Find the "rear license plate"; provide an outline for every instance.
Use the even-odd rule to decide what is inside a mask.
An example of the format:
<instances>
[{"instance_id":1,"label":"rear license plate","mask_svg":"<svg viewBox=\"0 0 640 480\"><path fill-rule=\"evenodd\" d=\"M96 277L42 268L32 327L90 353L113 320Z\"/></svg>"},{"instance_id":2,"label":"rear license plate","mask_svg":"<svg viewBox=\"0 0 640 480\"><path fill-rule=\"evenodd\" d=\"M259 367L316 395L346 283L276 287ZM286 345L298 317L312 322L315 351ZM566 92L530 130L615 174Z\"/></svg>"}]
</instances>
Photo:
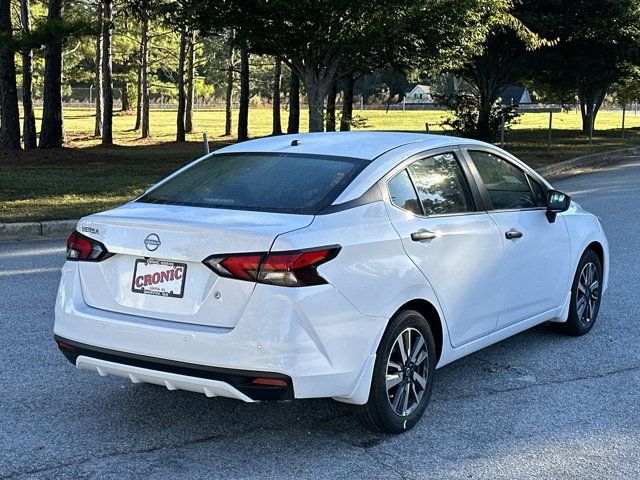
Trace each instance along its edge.
<instances>
[{"instance_id":1,"label":"rear license plate","mask_svg":"<svg viewBox=\"0 0 640 480\"><path fill-rule=\"evenodd\" d=\"M132 292L167 297L183 298L184 289L187 265L183 263L179 263L150 259L136 259L132 284Z\"/></svg>"}]
</instances>

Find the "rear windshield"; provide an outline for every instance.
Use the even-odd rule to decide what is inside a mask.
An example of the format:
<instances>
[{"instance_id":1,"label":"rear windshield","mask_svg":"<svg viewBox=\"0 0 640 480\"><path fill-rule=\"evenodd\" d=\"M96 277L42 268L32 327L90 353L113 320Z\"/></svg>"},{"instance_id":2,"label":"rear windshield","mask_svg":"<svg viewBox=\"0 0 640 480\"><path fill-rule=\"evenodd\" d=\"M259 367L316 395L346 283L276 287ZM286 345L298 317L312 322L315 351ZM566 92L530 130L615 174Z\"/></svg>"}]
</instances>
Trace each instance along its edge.
<instances>
[{"instance_id":1,"label":"rear windshield","mask_svg":"<svg viewBox=\"0 0 640 480\"><path fill-rule=\"evenodd\" d=\"M314 214L332 203L346 186L366 165L366 160L340 157L296 154L247 153L243 154L217 154L200 161L139 198L138 202L217 208L305 214Z\"/></svg>"}]
</instances>

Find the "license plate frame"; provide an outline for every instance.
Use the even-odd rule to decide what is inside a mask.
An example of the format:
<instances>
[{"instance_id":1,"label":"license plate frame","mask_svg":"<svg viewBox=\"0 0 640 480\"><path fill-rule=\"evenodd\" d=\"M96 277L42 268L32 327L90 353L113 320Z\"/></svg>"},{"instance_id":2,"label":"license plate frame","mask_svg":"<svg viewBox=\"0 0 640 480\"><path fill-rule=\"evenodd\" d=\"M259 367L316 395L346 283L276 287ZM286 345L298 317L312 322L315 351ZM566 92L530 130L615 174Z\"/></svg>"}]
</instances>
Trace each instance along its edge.
<instances>
[{"instance_id":1,"label":"license plate frame","mask_svg":"<svg viewBox=\"0 0 640 480\"><path fill-rule=\"evenodd\" d=\"M184 294L187 271L187 264L183 263L149 258L138 258L135 262L133 271L131 291L140 294L158 296L170 298L183 298ZM176 285L177 281L179 285L179 290L177 293L175 288L166 290L160 285L166 281ZM145 276L150 276L152 281L155 274L158 274L158 281L154 282L148 286L145 283ZM146 271L144 273L138 274L141 264L147 268L151 267L152 272ZM180 277L176 278L178 272L180 272ZM137 282L138 278L141 278L142 282ZM166 276L163 276L163 272L166 272ZM171 273L173 270L173 277Z\"/></svg>"}]
</instances>

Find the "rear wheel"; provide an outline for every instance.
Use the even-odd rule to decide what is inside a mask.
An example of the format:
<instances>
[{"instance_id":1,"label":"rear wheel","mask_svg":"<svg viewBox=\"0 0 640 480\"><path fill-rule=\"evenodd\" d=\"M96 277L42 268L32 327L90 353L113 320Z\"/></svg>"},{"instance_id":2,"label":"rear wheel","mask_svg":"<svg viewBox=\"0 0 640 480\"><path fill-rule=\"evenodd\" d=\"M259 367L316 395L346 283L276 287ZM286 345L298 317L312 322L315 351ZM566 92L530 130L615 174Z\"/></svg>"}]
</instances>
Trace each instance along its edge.
<instances>
[{"instance_id":1,"label":"rear wheel","mask_svg":"<svg viewBox=\"0 0 640 480\"><path fill-rule=\"evenodd\" d=\"M371 430L389 433L400 433L413 427L423 415L430 398L436 361L435 344L432 333L427 321L419 312L411 310L403 310L393 317L378 347L368 402L364 405L355 407L356 413L363 425Z\"/></svg>"},{"instance_id":2,"label":"rear wheel","mask_svg":"<svg viewBox=\"0 0 640 480\"><path fill-rule=\"evenodd\" d=\"M578 265L572 287L571 301L568 319L565 323L552 323L553 328L561 333L573 336L580 336L589 332L595 323L599 310L601 297L602 281L602 264L597 254L591 250L587 250L583 255Z\"/></svg>"}]
</instances>

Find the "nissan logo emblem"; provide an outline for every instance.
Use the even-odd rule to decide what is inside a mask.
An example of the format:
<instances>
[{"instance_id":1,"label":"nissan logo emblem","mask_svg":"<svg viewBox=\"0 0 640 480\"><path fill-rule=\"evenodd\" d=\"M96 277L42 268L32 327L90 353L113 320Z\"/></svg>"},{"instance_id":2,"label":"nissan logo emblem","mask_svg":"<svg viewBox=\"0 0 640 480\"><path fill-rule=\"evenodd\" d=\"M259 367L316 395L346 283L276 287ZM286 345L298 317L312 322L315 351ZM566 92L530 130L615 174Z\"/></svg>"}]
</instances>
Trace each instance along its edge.
<instances>
[{"instance_id":1,"label":"nissan logo emblem","mask_svg":"<svg viewBox=\"0 0 640 480\"><path fill-rule=\"evenodd\" d=\"M149 234L144 241L145 247L150 251L155 251L161 244L159 237L155 234Z\"/></svg>"}]
</instances>

